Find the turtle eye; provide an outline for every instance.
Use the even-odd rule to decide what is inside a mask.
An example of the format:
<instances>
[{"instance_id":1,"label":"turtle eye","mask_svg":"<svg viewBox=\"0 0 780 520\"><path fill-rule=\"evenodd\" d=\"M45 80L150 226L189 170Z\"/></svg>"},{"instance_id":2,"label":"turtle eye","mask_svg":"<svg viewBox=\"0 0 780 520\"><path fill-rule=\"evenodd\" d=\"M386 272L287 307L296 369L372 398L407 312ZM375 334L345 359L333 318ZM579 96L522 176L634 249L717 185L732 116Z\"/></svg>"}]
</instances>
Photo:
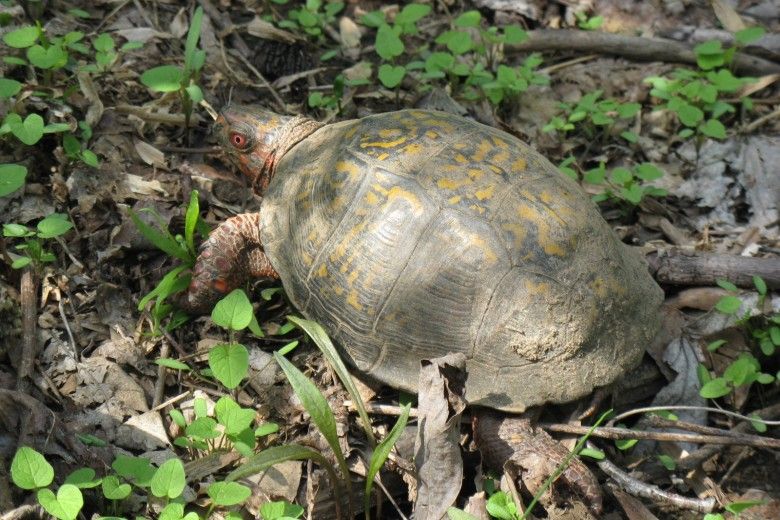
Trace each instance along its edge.
<instances>
[{"instance_id":1,"label":"turtle eye","mask_svg":"<svg viewBox=\"0 0 780 520\"><path fill-rule=\"evenodd\" d=\"M249 141L246 135L238 132L231 132L229 138L231 145L235 148L239 150L244 150L248 145Z\"/></svg>"}]
</instances>

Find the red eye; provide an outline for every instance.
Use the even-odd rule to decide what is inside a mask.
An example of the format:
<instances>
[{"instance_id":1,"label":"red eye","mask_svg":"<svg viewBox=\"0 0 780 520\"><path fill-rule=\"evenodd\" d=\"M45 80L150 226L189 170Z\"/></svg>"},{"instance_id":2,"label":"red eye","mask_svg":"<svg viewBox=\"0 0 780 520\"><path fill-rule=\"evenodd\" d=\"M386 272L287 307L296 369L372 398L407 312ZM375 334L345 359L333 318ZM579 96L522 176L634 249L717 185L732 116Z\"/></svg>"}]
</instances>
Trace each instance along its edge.
<instances>
[{"instance_id":1,"label":"red eye","mask_svg":"<svg viewBox=\"0 0 780 520\"><path fill-rule=\"evenodd\" d=\"M237 132L230 133L230 142L235 148L242 149L246 147L248 141L245 135Z\"/></svg>"}]
</instances>

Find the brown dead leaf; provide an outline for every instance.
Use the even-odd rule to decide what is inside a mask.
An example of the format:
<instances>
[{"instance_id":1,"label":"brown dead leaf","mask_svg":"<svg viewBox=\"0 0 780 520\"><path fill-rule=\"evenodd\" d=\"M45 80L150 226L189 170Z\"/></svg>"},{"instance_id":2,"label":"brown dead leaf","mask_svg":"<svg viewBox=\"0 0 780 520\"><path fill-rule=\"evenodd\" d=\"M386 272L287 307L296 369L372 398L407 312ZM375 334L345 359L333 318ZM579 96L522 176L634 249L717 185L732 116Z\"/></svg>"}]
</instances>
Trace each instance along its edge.
<instances>
[{"instance_id":1,"label":"brown dead leaf","mask_svg":"<svg viewBox=\"0 0 780 520\"><path fill-rule=\"evenodd\" d=\"M189 31L188 10L186 7L182 7L176 14L169 25L169 30L175 39L180 39Z\"/></svg>"},{"instance_id":2,"label":"brown dead leaf","mask_svg":"<svg viewBox=\"0 0 780 520\"><path fill-rule=\"evenodd\" d=\"M725 29L733 33L745 28L745 24L739 15L729 3L724 0L710 0L714 13Z\"/></svg>"},{"instance_id":3,"label":"brown dead leaf","mask_svg":"<svg viewBox=\"0 0 780 520\"><path fill-rule=\"evenodd\" d=\"M246 27L248 33L253 36L266 40L272 40L284 42L290 44L295 43L300 40L296 35L278 28L272 24L256 16Z\"/></svg>"},{"instance_id":4,"label":"brown dead leaf","mask_svg":"<svg viewBox=\"0 0 780 520\"><path fill-rule=\"evenodd\" d=\"M161 168L167 168L164 153L152 145L144 141L134 139L134 148L143 162L148 165L152 165Z\"/></svg>"},{"instance_id":5,"label":"brown dead leaf","mask_svg":"<svg viewBox=\"0 0 780 520\"><path fill-rule=\"evenodd\" d=\"M339 33L341 41L342 50L347 57L351 60L357 60L360 54L360 43L362 35L361 31L357 24L350 18L345 16L339 20Z\"/></svg>"},{"instance_id":6,"label":"brown dead leaf","mask_svg":"<svg viewBox=\"0 0 780 520\"><path fill-rule=\"evenodd\" d=\"M415 447L415 462L418 472L418 487L414 515L417 520L439 520L445 515L448 508L453 504L459 493L463 476L463 468L459 444L459 430L460 416L466 405L463 397L465 357L461 352L432 360L423 360L419 376L418 415L419 427Z\"/></svg>"},{"instance_id":7,"label":"brown dead leaf","mask_svg":"<svg viewBox=\"0 0 780 520\"><path fill-rule=\"evenodd\" d=\"M81 92L90 103L89 107L85 116L85 121L93 128L98 125L103 114L104 107L97 89L95 86L91 75L85 72L80 72L77 76Z\"/></svg>"},{"instance_id":8,"label":"brown dead leaf","mask_svg":"<svg viewBox=\"0 0 780 520\"><path fill-rule=\"evenodd\" d=\"M150 411L137 415L133 416L124 423L118 428L115 442L120 445L126 448L146 451L161 448L165 448L169 446L169 439L163 422L159 413L155 411Z\"/></svg>"},{"instance_id":9,"label":"brown dead leaf","mask_svg":"<svg viewBox=\"0 0 780 520\"><path fill-rule=\"evenodd\" d=\"M611 491L615 497L628 518L628 520L658 520L658 518L638 499L616 488Z\"/></svg>"}]
</instances>

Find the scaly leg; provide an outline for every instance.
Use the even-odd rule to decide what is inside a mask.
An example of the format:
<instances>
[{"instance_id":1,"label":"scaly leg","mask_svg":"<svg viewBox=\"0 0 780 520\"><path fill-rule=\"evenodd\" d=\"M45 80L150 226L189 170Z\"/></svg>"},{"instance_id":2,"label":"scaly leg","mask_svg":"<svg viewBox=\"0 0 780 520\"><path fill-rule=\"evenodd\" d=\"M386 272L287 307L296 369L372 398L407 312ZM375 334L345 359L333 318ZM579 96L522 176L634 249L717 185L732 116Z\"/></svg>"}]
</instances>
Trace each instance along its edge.
<instances>
[{"instance_id":1,"label":"scaly leg","mask_svg":"<svg viewBox=\"0 0 780 520\"><path fill-rule=\"evenodd\" d=\"M278 274L271 265L263 250L260 234L260 213L247 213L230 218L215 229L201 246L188 290L181 304L189 312L201 313L210 311L216 301L234 289L241 286L250 279L264 277L279 278Z\"/></svg>"}]
</instances>

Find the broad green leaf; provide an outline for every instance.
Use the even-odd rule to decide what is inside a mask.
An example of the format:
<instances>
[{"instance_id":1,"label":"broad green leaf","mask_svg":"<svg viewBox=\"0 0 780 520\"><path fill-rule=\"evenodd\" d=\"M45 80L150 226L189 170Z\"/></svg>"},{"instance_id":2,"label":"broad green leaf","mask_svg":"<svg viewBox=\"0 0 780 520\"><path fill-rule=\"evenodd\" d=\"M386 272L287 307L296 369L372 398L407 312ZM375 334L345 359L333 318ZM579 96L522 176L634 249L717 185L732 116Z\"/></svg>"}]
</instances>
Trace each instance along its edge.
<instances>
[{"instance_id":1,"label":"broad green leaf","mask_svg":"<svg viewBox=\"0 0 780 520\"><path fill-rule=\"evenodd\" d=\"M177 458L173 458L164 462L156 471L151 481L151 491L154 496L161 498L178 498L182 493L185 486L185 471L182 462Z\"/></svg>"},{"instance_id":2,"label":"broad green leaf","mask_svg":"<svg viewBox=\"0 0 780 520\"><path fill-rule=\"evenodd\" d=\"M73 227L72 223L65 214L53 213L37 223L38 237L44 239L51 238L63 235Z\"/></svg>"},{"instance_id":3,"label":"broad green leaf","mask_svg":"<svg viewBox=\"0 0 780 520\"><path fill-rule=\"evenodd\" d=\"M745 501L733 502L725 506L725 509L731 513L738 515L746 510L750 508L758 505L762 505L766 503L766 501L760 500L751 500Z\"/></svg>"},{"instance_id":4,"label":"broad green leaf","mask_svg":"<svg viewBox=\"0 0 780 520\"><path fill-rule=\"evenodd\" d=\"M199 217L199 207L198 190L191 190L190 197L185 216L185 242L192 256L195 256L196 252L194 241L194 234Z\"/></svg>"},{"instance_id":5,"label":"broad green leaf","mask_svg":"<svg viewBox=\"0 0 780 520\"><path fill-rule=\"evenodd\" d=\"M149 459L142 457L132 457L124 455L118 455L111 465L112 469L120 476L126 479L133 481L135 485L144 488L149 486L152 478L155 474L155 470L151 465Z\"/></svg>"},{"instance_id":6,"label":"broad green leaf","mask_svg":"<svg viewBox=\"0 0 780 520\"><path fill-rule=\"evenodd\" d=\"M0 99L7 99L17 94L21 89L23 84L15 80L6 78L0 78Z\"/></svg>"},{"instance_id":7,"label":"broad green leaf","mask_svg":"<svg viewBox=\"0 0 780 520\"><path fill-rule=\"evenodd\" d=\"M378 55L383 59L388 61L404 53L405 48L403 43L393 29L387 24L383 24L378 29L376 37L375 48Z\"/></svg>"},{"instance_id":8,"label":"broad green leaf","mask_svg":"<svg viewBox=\"0 0 780 520\"><path fill-rule=\"evenodd\" d=\"M22 142L27 145L34 145L40 140L43 135L44 123L43 119L39 114L31 113L23 120L16 121L15 120L9 124L11 132L14 135Z\"/></svg>"},{"instance_id":9,"label":"broad green leaf","mask_svg":"<svg viewBox=\"0 0 780 520\"><path fill-rule=\"evenodd\" d=\"M223 344L212 348L208 355L209 361L209 366L216 378L228 389L233 389L237 387L246 376L248 371L248 363L249 357L247 349L243 345L237 344Z\"/></svg>"},{"instance_id":10,"label":"broad green leaf","mask_svg":"<svg viewBox=\"0 0 780 520\"><path fill-rule=\"evenodd\" d=\"M723 289L729 292L738 292L738 290L737 286L733 283L725 279L717 279L716 284Z\"/></svg>"},{"instance_id":11,"label":"broad green leaf","mask_svg":"<svg viewBox=\"0 0 780 520\"><path fill-rule=\"evenodd\" d=\"M450 520L479 520L478 518L460 509L454 507L450 507L447 511L447 515Z\"/></svg>"},{"instance_id":12,"label":"broad green leaf","mask_svg":"<svg viewBox=\"0 0 780 520\"><path fill-rule=\"evenodd\" d=\"M415 23L430 13L431 9L431 5L413 3L405 6L396 16L395 23L400 25L413 24ZM384 21L384 17L382 17L382 21Z\"/></svg>"},{"instance_id":13,"label":"broad green leaf","mask_svg":"<svg viewBox=\"0 0 780 520\"><path fill-rule=\"evenodd\" d=\"M765 33L764 28L759 26L755 26L753 27L749 27L736 32L734 35L735 40L741 45L745 45L761 38Z\"/></svg>"},{"instance_id":14,"label":"broad green leaf","mask_svg":"<svg viewBox=\"0 0 780 520\"><path fill-rule=\"evenodd\" d=\"M63 520L75 520L84 504L81 491L75 486L71 484L63 484L58 490L56 496L50 489L42 489L38 491L37 496L38 500L41 505L48 513L57 518Z\"/></svg>"},{"instance_id":15,"label":"broad green leaf","mask_svg":"<svg viewBox=\"0 0 780 520\"><path fill-rule=\"evenodd\" d=\"M764 280L760 276L754 275L752 279L754 286L760 295L767 295L767 286ZM0 172L0 176L2 175Z\"/></svg>"},{"instance_id":16,"label":"broad green leaf","mask_svg":"<svg viewBox=\"0 0 780 520\"><path fill-rule=\"evenodd\" d=\"M504 39L505 43L510 44L519 44L523 42L528 39L527 32L517 25L511 25L504 28Z\"/></svg>"},{"instance_id":17,"label":"broad green leaf","mask_svg":"<svg viewBox=\"0 0 780 520\"><path fill-rule=\"evenodd\" d=\"M58 45L52 45L46 48L40 45L34 45L27 49L27 59L35 66L42 69L55 69L65 67L69 54Z\"/></svg>"},{"instance_id":18,"label":"broad green leaf","mask_svg":"<svg viewBox=\"0 0 780 520\"><path fill-rule=\"evenodd\" d=\"M227 507L239 504L245 501L251 494L251 488L235 482L215 482L209 486L207 492L213 501L215 505Z\"/></svg>"},{"instance_id":19,"label":"broad green leaf","mask_svg":"<svg viewBox=\"0 0 780 520\"><path fill-rule=\"evenodd\" d=\"M181 68L173 65L163 65L148 70L141 75L140 79L142 83L151 89L158 92L173 92L178 91L181 87L183 76Z\"/></svg>"},{"instance_id":20,"label":"broad green leaf","mask_svg":"<svg viewBox=\"0 0 780 520\"><path fill-rule=\"evenodd\" d=\"M658 459L661 463L667 470L671 471L675 470L676 466L676 461L671 457L662 453L661 455L658 455Z\"/></svg>"},{"instance_id":21,"label":"broad green leaf","mask_svg":"<svg viewBox=\"0 0 780 520\"><path fill-rule=\"evenodd\" d=\"M81 489L87 489L96 487L101 484L102 479L96 476L95 470L91 468L81 468L74 471L68 475L64 482L66 484L71 484Z\"/></svg>"},{"instance_id":22,"label":"broad green leaf","mask_svg":"<svg viewBox=\"0 0 780 520\"><path fill-rule=\"evenodd\" d=\"M463 13L454 20L454 25L458 27L478 27L482 17L479 11L475 10L471 10Z\"/></svg>"},{"instance_id":23,"label":"broad green leaf","mask_svg":"<svg viewBox=\"0 0 780 520\"><path fill-rule=\"evenodd\" d=\"M16 48L26 48L34 45L38 39L40 32L38 28L34 26L25 26L10 32L3 35L3 40L9 47Z\"/></svg>"},{"instance_id":24,"label":"broad green leaf","mask_svg":"<svg viewBox=\"0 0 780 520\"><path fill-rule=\"evenodd\" d=\"M217 439L221 434L217 427L218 424L216 420L210 417L198 417L185 427L185 431L186 435L201 440Z\"/></svg>"},{"instance_id":25,"label":"broad green leaf","mask_svg":"<svg viewBox=\"0 0 780 520\"><path fill-rule=\"evenodd\" d=\"M265 502L260 508L260 512L263 520L293 520L301 517L305 511L304 508L296 504L291 504L285 501L276 501L272 502Z\"/></svg>"},{"instance_id":26,"label":"broad green leaf","mask_svg":"<svg viewBox=\"0 0 780 520\"><path fill-rule=\"evenodd\" d=\"M171 256L177 258L190 265L193 263L193 259L187 250L180 245L167 229L161 227L161 229L156 229L144 221L132 210L128 210L131 219L138 228L142 235L156 247Z\"/></svg>"},{"instance_id":27,"label":"broad green leaf","mask_svg":"<svg viewBox=\"0 0 780 520\"><path fill-rule=\"evenodd\" d=\"M715 378L705 383L700 390L699 393L704 399L715 399L727 395L731 390L727 380L721 377Z\"/></svg>"},{"instance_id":28,"label":"broad green leaf","mask_svg":"<svg viewBox=\"0 0 780 520\"><path fill-rule=\"evenodd\" d=\"M724 296L716 303L715 308L720 312L726 314L736 314L739 310L742 304L741 300L734 296Z\"/></svg>"},{"instance_id":29,"label":"broad green leaf","mask_svg":"<svg viewBox=\"0 0 780 520\"><path fill-rule=\"evenodd\" d=\"M160 358L156 360L155 359L155 363L161 366L175 370L185 371L189 371L190 367L184 363L180 361L170 358Z\"/></svg>"},{"instance_id":30,"label":"broad green leaf","mask_svg":"<svg viewBox=\"0 0 780 520\"><path fill-rule=\"evenodd\" d=\"M224 328L237 331L242 330L248 326L253 316L253 309L252 305L243 289L235 289L217 303L212 312L211 317L215 324Z\"/></svg>"},{"instance_id":31,"label":"broad green leaf","mask_svg":"<svg viewBox=\"0 0 780 520\"><path fill-rule=\"evenodd\" d=\"M27 167L17 164L0 164L0 197L9 195L24 186L27 173Z\"/></svg>"},{"instance_id":32,"label":"broad green leaf","mask_svg":"<svg viewBox=\"0 0 780 520\"><path fill-rule=\"evenodd\" d=\"M335 474L331 465L324 456L310 448L295 444L286 444L265 449L253 456L247 458L245 462L227 475L225 481L230 482L260 473L277 464L291 460L312 460L327 470L330 476L334 478ZM335 478L331 483L336 484Z\"/></svg>"},{"instance_id":33,"label":"broad green leaf","mask_svg":"<svg viewBox=\"0 0 780 520\"><path fill-rule=\"evenodd\" d=\"M219 423L225 428L225 432L229 434L237 434L250 427L255 418L255 411L251 409L245 409L240 406L228 396L224 396L218 400L215 406L215 414Z\"/></svg>"},{"instance_id":34,"label":"broad green leaf","mask_svg":"<svg viewBox=\"0 0 780 520\"><path fill-rule=\"evenodd\" d=\"M119 479L114 475L108 475L102 479L102 489L104 497L110 500L123 500L129 496L131 492L131 486L126 483L121 483Z\"/></svg>"},{"instance_id":35,"label":"broad green leaf","mask_svg":"<svg viewBox=\"0 0 780 520\"><path fill-rule=\"evenodd\" d=\"M726 131L725 127L721 122L716 119L709 119L702 124L700 128L701 132L706 136L718 139L726 139Z\"/></svg>"},{"instance_id":36,"label":"broad green leaf","mask_svg":"<svg viewBox=\"0 0 780 520\"><path fill-rule=\"evenodd\" d=\"M54 476L54 472L53 468L46 460L44 456L35 450L26 446L22 446L17 451L11 463L11 479L16 486L26 490L30 490L47 486L52 483Z\"/></svg>"},{"instance_id":37,"label":"broad green leaf","mask_svg":"<svg viewBox=\"0 0 780 520\"><path fill-rule=\"evenodd\" d=\"M378 70L378 78L385 87L390 88L394 88L400 84L406 73L406 69L402 66L395 66L385 63L380 66Z\"/></svg>"},{"instance_id":38,"label":"broad green leaf","mask_svg":"<svg viewBox=\"0 0 780 520\"><path fill-rule=\"evenodd\" d=\"M664 172L653 164L651 163L642 163L635 167L636 176L644 181L651 181L656 180L664 176Z\"/></svg>"}]
</instances>

